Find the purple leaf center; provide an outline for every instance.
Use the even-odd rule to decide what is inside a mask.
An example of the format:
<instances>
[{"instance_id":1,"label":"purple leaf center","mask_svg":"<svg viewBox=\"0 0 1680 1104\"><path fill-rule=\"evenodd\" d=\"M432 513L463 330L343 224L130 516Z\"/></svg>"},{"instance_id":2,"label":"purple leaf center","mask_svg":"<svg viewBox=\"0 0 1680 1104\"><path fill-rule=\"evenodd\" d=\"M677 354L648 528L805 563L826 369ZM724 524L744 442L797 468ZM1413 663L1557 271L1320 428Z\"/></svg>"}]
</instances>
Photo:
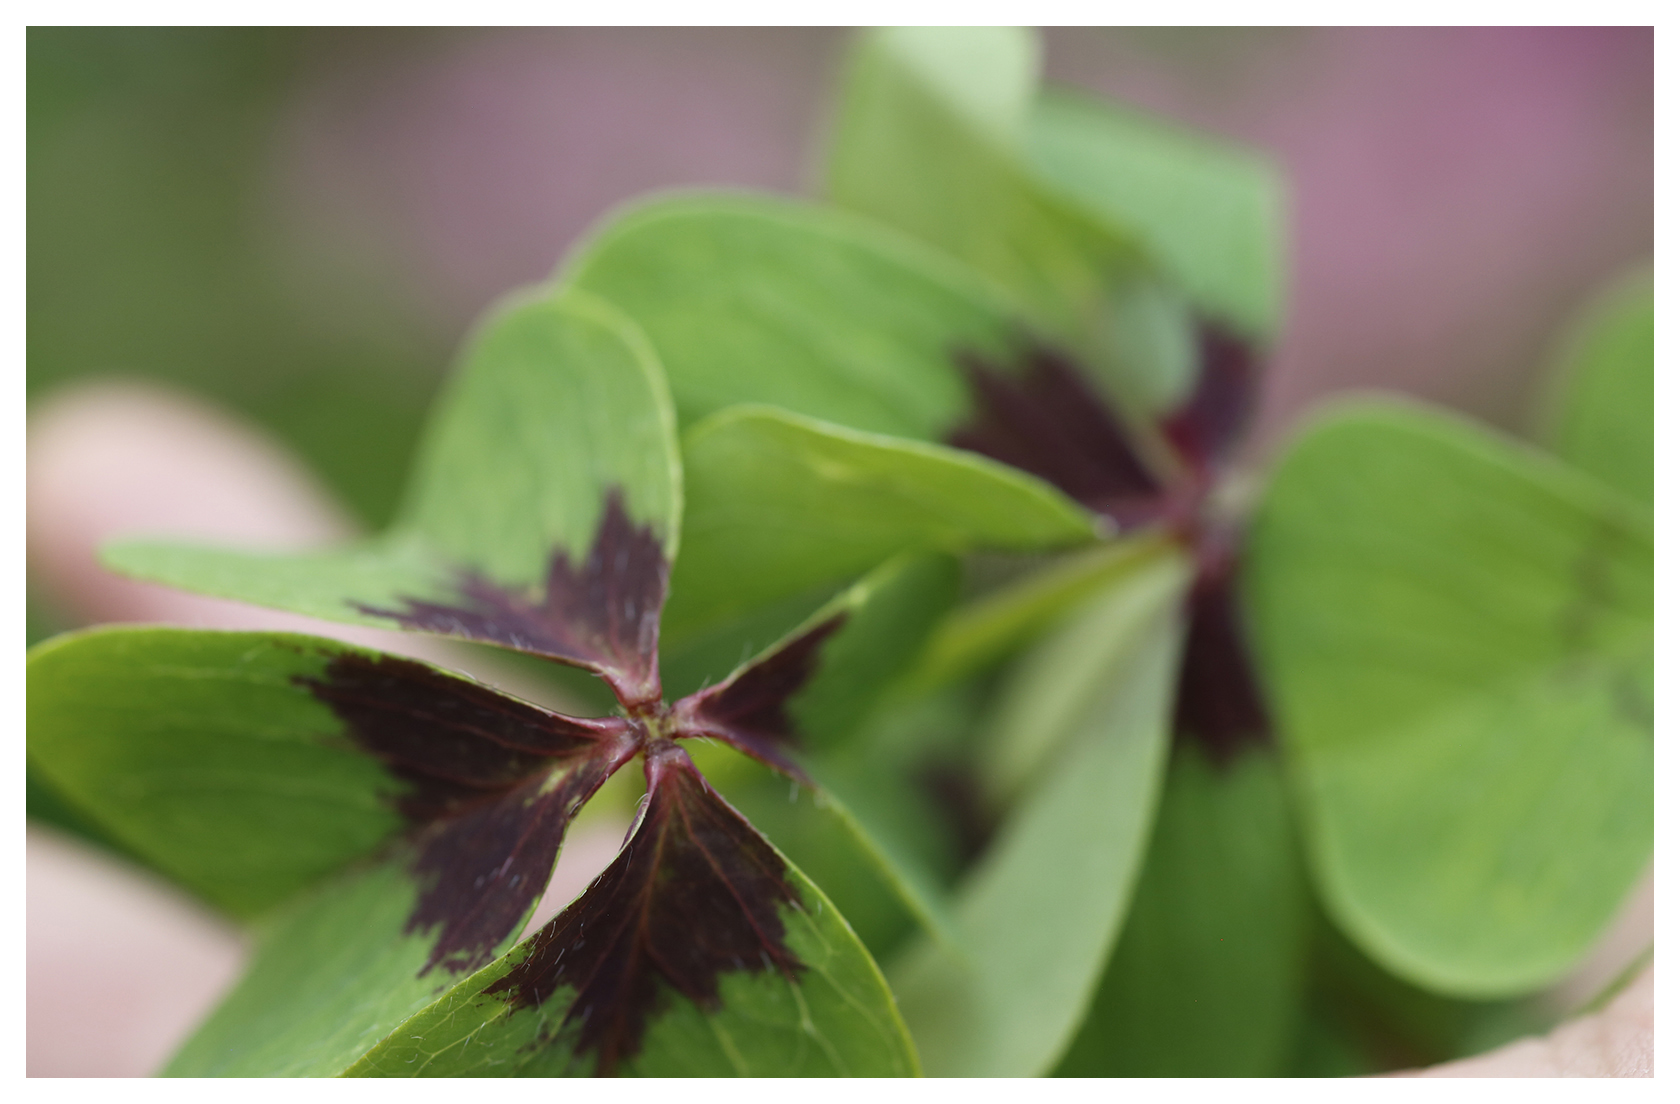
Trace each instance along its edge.
<instances>
[{"instance_id":1,"label":"purple leaf center","mask_svg":"<svg viewBox=\"0 0 1680 1104\"><path fill-rule=\"evenodd\" d=\"M1176 697L1175 732L1200 741L1216 760L1225 761L1244 741L1270 739L1271 725L1243 632L1232 582L1238 555L1231 531L1205 517L1219 465L1231 454L1250 417L1257 396L1258 363L1251 347L1216 325L1205 322L1198 327L1199 366L1195 389L1178 407L1159 420L1157 428L1180 462L1181 470L1168 476L1151 471L1111 407L1091 388L1072 358L1039 345L1027 346L1014 365L1004 367L969 351L953 356L969 380L976 413L947 440L1039 476L1126 531L1146 524L1164 524L1197 558L1198 574L1186 601L1189 629Z\"/></svg>"},{"instance_id":2,"label":"purple leaf center","mask_svg":"<svg viewBox=\"0 0 1680 1104\"><path fill-rule=\"evenodd\" d=\"M720 1006L719 983L724 973L775 971L793 981L804 967L786 944L781 908L803 908L782 860L754 828L709 787L683 751L665 740L647 747L648 805L620 855L578 900L532 938L528 956L485 991L506 995L513 1008L536 1008L562 992L567 1001L557 1029L544 1042L575 1030L574 1051L594 1053L596 1075L610 1075L638 1053L645 1030L673 992L709 1012Z\"/></svg>"},{"instance_id":3,"label":"purple leaf center","mask_svg":"<svg viewBox=\"0 0 1680 1104\"><path fill-rule=\"evenodd\" d=\"M651 526L636 526L625 511L622 492L615 488L606 493L602 518L588 556L576 567L563 549L553 552L539 600L496 584L474 571L461 571L457 578L458 604L403 598L401 610L352 603L363 614L393 619L405 628L463 637L542 655L591 670L606 679L626 706L657 703L661 696L657 658L659 620L667 590L669 567L662 544Z\"/></svg>"}]
</instances>

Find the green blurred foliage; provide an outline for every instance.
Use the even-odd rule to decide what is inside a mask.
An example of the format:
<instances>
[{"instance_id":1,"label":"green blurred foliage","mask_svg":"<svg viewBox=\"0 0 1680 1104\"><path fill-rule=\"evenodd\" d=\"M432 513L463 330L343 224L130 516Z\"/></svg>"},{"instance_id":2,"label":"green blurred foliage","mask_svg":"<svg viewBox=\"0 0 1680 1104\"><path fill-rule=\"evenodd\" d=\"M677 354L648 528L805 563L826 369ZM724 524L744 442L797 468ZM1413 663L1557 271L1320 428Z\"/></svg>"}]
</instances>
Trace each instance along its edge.
<instances>
[{"instance_id":1,"label":"green blurred foliage","mask_svg":"<svg viewBox=\"0 0 1680 1104\"><path fill-rule=\"evenodd\" d=\"M117 374L183 387L262 424L298 453L361 519L374 526L389 519L424 410L448 356L385 292L347 280L331 258L301 246L280 217L274 181L274 149L288 96L327 44L326 36L292 29L31 28L27 37L27 386L30 399L86 376Z\"/></svg>"}]
</instances>

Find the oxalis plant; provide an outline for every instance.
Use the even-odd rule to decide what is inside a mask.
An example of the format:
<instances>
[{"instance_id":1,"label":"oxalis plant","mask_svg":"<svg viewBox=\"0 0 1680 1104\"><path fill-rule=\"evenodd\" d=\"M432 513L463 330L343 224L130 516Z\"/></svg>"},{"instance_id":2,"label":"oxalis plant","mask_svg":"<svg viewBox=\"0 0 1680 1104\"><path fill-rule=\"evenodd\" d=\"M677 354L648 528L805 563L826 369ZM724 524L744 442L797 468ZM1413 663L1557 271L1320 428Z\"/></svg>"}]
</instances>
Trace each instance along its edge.
<instances>
[{"instance_id":1,"label":"oxalis plant","mask_svg":"<svg viewBox=\"0 0 1680 1104\"><path fill-rule=\"evenodd\" d=\"M545 285L505 302L479 326L434 414L399 521L384 536L334 552L274 555L134 541L107 549L107 563L134 576L334 620L431 633L532 656L579 707L557 712L425 663L309 636L121 627L60 636L30 653L30 765L109 840L259 932L248 973L167 1067L172 1074L1252 1074L1361 1072L1470 1053L1546 1022L1529 996L1567 973L1601 934L1650 859L1652 840L1651 298L1648 281L1627 285L1574 328L1535 446L1412 403L1372 398L1323 411L1259 475L1233 466L1282 310L1282 186L1262 159L1038 83L1036 42L1024 32L893 30L859 37L833 122L824 205L740 194L662 196L607 219ZM522 941L568 827L591 796L617 802L638 772L646 787L618 856L578 898Z\"/></svg>"}]
</instances>

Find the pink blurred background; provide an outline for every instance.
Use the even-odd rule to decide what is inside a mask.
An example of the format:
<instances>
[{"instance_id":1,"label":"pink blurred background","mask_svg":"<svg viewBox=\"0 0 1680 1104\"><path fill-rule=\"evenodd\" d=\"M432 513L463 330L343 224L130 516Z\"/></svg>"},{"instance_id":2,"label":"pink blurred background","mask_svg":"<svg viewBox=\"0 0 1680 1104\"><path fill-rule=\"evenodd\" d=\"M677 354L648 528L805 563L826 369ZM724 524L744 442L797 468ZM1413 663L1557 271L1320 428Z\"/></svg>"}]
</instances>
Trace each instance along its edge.
<instances>
[{"instance_id":1,"label":"pink blurred background","mask_svg":"<svg viewBox=\"0 0 1680 1104\"><path fill-rule=\"evenodd\" d=\"M1520 422L1532 375L1561 320L1608 278L1651 257L1653 214L1653 38L1650 29L1115 30L1059 28L1046 33L1047 78L1089 88L1272 153L1288 172L1294 201L1292 302L1264 417L1271 433L1324 391L1353 386L1399 387L1512 426ZM808 192L842 36L825 30L497 30L350 50L301 84L275 148L279 203L323 240L356 239L405 276L414 306L441 337L453 337L499 292L547 274L568 245L615 204L648 189L701 183Z\"/></svg>"}]
</instances>

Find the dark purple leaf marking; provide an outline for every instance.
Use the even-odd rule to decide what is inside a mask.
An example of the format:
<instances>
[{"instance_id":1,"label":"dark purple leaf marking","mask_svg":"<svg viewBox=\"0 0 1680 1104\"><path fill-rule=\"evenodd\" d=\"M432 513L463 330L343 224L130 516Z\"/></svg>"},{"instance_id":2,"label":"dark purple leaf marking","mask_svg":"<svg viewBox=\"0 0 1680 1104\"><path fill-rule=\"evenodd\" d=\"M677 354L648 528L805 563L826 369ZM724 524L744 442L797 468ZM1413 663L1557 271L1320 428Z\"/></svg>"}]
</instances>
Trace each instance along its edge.
<instances>
[{"instance_id":1,"label":"dark purple leaf marking","mask_svg":"<svg viewBox=\"0 0 1680 1104\"><path fill-rule=\"evenodd\" d=\"M636 752L643 731L636 722L621 718L582 720L555 714L412 660L347 652L334 655L319 676L294 678L340 717L348 738L405 785L392 802L416 829L414 871L422 891L405 929L410 933L437 930L436 940L422 974L439 965L455 973L482 965L543 891L566 826L602 782Z\"/></svg>"},{"instance_id":2,"label":"dark purple leaf marking","mask_svg":"<svg viewBox=\"0 0 1680 1104\"><path fill-rule=\"evenodd\" d=\"M542 1038L552 1043L560 1030L576 1029L575 1052L594 1054L596 1075L610 1075L639 1051L644 1032L672 992L709 1012L719 1008L719 978L730 971L777 971L792 981L803 967L786 943L780 909L803 907L782 860L756 830L709 787L683 751L666 740L647 745L648 805L624 850L582 896L533 937L527 957L485 992L506 995L511 1008L538 1008L563 989L571 995L558 1029Z\"/></svg>"},{"instance_id":3,"label":"dark purple leaf marking","mask_svg":"<svg viewBox=\"0 0 1680 1104\"><path fill-rule=\"evenodd\" d=\"M924 765L915 775L915 779L949 829L957 857L965 865L979 857L988 845L997 826L995 817L989 811L972 764L935 760Z\"/></svg>"},{"instance_id":4,"label":"dark purple leaf marking","mask_svg":"<svg viewBox=\"0 0 1680 1104\"><path fill-rule=\"evenodd\" d=\"M1216 324L1203 321L1198 326L1199 364L1196 386L1187 399L1158 425L1189 470L1168 483L1155 478L1128 442L1123 427L1067 358L1041 347L1030 347L1015 372L1008 372L970 352L957 357L973 388L978 413L949 437L950 444L968 448L1042 477L1091 509L1109 516L1121 530L1161 522L1198 556L1198 576L1187 601L1189 628L1175 704L1175 732L1199 740L1217 760L1227 759L1245 740L1269 741L1272 728L1240 622L1231 580L1235 566L1234 537L1202 517L1217 465L1226 458L1250 418L1257 396L1258 364L1254 349Z\"/></svg>"},{"instance_id":5,"label":"dark purple leaf marking","mask_svg":"<svg viewBox=\"0 0 1680 1104\"><path fill-rule=\"evenodd\" d=\"M788 753L798 740L794 721L787 711L787 703L814 676L824 643L845 624L847 614L838 612L713 687L699 691L680 701L673 711L677 737L712 736L808 785L809 779Z\"/></svg>"},{"instance_id":6,"label":"dark purple leaf marking","mask_svg":"<svg viewBox=\"0 0 1680 1104\"><path fill-rule=\"evenodd\" d=\"M1088 507L1110 517L1124 529L1158 517L1162 486L1127 441L1124 429L1066 356L1042 346L1029 346L1012 372L967 350L955 356L969 381L975 402L974 418L948 435L949 444L971 450L1039 476Z\"/></svg>"},{"instance_id":7,"label":"dark purple leaf marking","mask_svg":"<svg viewBox=\"0 0 1680 1104\"><path fill-rule=\"evenodd\" d=\"M1205 473L1226 457L1246 427L1256 402L1258 390L1258 363L1253 347L1215 324L1203 321L1199 327L1200 366L1195 389L1183 404L1162 421L1162 430L1184 460L1195 470Z\"/></svg>"},{"instance_id":8,"label":"dark purple leaf marking","mask_svg":"<svg viewBox=\"0 0 1680 1104\"><path fill-rule=\"evenodd\" d=\"M522 922L527 911L544 891L565 832L578 810L633 750L632 745L616 763L610 755L598 755L535 776L431 826L418 840L419 853L413 867L424 888L404 931L409 935L437 930L435 942L421 975L438 966L456 973L474 969L490 961L499 942Z\"/></svg>"},{"instance_id":9,"label":"dark purple leaf marking","mask_svg":"<svg viewBox=\"0 0 1680 1104\"><path fill-rule=\"evenodd\" d=\"M1236 557L1229 545L1215 541L1199 563L1198 574L1187 601L1189 625L1175 703L1174 732L1182 738L1196 739L1214 762L1228 762L1245 743L1269 743L1272 738L1271 722L1244 634L1234 587Z\"/></svg>"},{"instance_id":10,"label":"dark purple leaf marking","mask_svg":"<svg viewBox=\"0 0 1680 1104\"><path fill-rule=\"evenodd\" d=\"M621 490L613 488L606 494L602 519L588 557L575 568L565 551L556 551L551 558L542 598L539 602L493 583L476 572L463 571L455 582L462 601L457 605L403 598L404 609L387 609L352 603L363 614L394 619L404 627L493 643L554 658L599 673L627 707L657 703L661 696L657 659L658 625L667 590L669 567L662 544L651 526L636 526L625 512Z\"/></svg>"},{"instance_id":11,"label":"dark purple leaf marking","mask_svg":"<svg viewBox=\"0 0 1680 1104\"><path fill-rule=\"evenodd\" d=\"M334 655L318 678L299 676L296 680L335 712L356 744L412 785L412 792L399 799L399 808L411 821L425 821L446 813L457 798L487 790L505 789L547 765L549 759L588 754L628 725L620 718L585 720L563 716L512 698L488 686L443 673L427 665L402 658L345 652Z\"/></svg>"}]
</instances>

